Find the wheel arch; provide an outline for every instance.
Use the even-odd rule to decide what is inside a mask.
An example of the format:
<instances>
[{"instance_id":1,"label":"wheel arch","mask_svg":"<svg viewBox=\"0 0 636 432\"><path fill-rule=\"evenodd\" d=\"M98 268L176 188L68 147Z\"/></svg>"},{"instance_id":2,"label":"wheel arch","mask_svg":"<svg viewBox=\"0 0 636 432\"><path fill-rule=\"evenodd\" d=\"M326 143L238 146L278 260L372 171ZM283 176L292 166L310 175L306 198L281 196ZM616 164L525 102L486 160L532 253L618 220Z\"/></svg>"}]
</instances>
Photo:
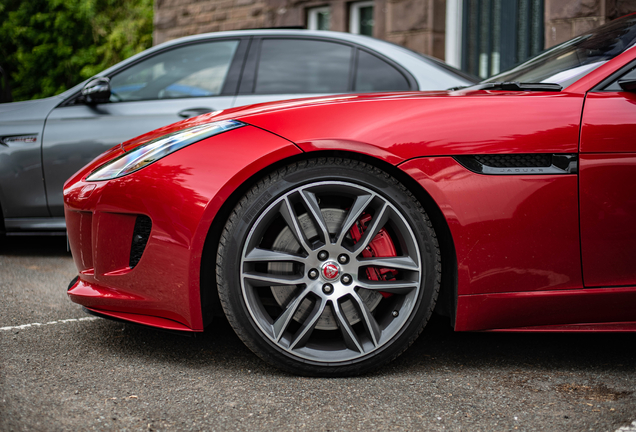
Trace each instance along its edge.
<instances>
[{"instance_id":1,"label":"wheel arch","mask_svg":"<svg viewBox=\"0 0 636 432\"><path fill-rule=\"evenodd\" d=\"M265 176L288 164L304 160L322 157L333 158L346 158L358 160L380 168L398 180L411 192L422 205L430 218L437 236L442 257L442 281L435 312L439 314L450 318L452 327L455 321L457 298L457 267L455 249L451 232L447 222L440 208L427 191L409 175L393 165L375 157L360 153L340 150L329 150L325 151L314 151L303 153L282 159L255 173L234 190L218 210L209 228L202 253L200 276L200 288L202 315L204 325L208 325L214 317L223 315L217 290L215 266L204 264L214 262L222 230L233 209L249 189Z\"/></svg>"}]
</instances>

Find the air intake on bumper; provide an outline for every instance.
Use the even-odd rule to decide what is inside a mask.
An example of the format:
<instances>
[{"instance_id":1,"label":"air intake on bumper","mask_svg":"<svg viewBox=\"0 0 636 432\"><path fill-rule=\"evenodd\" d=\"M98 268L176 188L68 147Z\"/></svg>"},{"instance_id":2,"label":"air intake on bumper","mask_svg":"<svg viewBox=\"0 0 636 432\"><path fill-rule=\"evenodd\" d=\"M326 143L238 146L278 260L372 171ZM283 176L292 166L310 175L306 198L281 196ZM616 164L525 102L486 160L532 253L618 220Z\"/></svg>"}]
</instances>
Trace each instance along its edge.
<instances>
[{"instance_id":1,"label":"air intake on bumper","mask_svg":"<svg viewBox=\"0 0 636 432\"><path fill-rule=\"evenodd\" d=\"M136 220L133 233L130 255L129 265L132 269L139 263L149 238L152 227L152 223L150 217L143 215L139 215Z\"/></svg>"}]
</instances>

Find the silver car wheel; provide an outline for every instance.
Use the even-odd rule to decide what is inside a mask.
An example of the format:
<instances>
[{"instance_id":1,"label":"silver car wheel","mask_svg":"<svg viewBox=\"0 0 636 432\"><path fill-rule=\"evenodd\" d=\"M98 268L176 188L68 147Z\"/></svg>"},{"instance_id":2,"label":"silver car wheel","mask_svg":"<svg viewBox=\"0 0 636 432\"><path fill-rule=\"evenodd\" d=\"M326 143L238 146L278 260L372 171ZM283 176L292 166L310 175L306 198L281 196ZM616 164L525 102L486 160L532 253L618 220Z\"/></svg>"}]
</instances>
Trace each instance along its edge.
<instances>
[{"instance_id":1,"label":"silver car wheel","mask_svg":"<svg viewBox=\"0 0 636 432\"><path fill-rule=\"evenodd\" d=\"M423 277L419 243L401 211L383 196L358 184L342 181L319 181L294 188L278 198L256 219L248 234L241 254L240 279L243 298L250 315L263 334L278 347L294 357L321 363L344 362L359 358L380 349L405 326L415 307ZM370 247L379 234L389 237L398 253L394 256L368 256ZM368 277L377 273L377 269L391 269L388 281ZM360 230L360 221L364 215L367 220L365 231ZM362 235L356 240L351 232L357 228Z\"/></svg>"}]
</instances>

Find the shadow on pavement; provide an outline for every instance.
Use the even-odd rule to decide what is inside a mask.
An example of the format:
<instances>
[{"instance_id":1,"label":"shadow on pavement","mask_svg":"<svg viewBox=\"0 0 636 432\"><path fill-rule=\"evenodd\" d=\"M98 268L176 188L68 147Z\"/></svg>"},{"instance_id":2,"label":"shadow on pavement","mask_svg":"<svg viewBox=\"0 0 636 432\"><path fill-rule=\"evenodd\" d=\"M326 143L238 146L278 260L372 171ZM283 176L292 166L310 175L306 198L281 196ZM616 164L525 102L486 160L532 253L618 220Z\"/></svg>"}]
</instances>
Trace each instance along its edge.
<instances>
[{"instance_id":1,"label":"shadow on pavement","mask_svg":"<svg viewBox=\"0 0 636 432\"><path fill-rule=\"evenodd\" d=\"M544 373L552 373L562 371L631 373L636 367L636 334L607 334L595 333L565 334L463 333L454 333L445 317L434 317L417 341L398 359L371 375L400 374L444 369L451 370L465 370L494 369L503 371L516 369ZM148 360L174 366L185 366L197 368L220 367L228 371L238 372L245 369L258 370L263 374L286 375L261 361L244 346L223 317L219 317L204 333L197 334L194 338L181 336L146 327L103 320L95 321L83 336L93 347L100 345L100 350L121 357L143 361Z\"/></svg>"},{"instance_id":2,"label":"shadow on pavement","mask_svg":"<svg viewBox=\"0 0 636 432\"><path fill-rule=\"evenodd\" d=\"M473 368L492 367L517 368L552 371L559 370L633 371L636 367L636 334L632 333L499 333L477 332L453 332L445 318L439 318L432 321L412 347L396 363L396 367L412 368L421 366L442 365L452 368L469 367Z\"/></svg>"},{"instance_id":3,"label":"shadow on pavement","mask_svg":"<svg viewBox=\"0 0 636 432\"><path fill-rule=\"evenodd\" d=\"M0 237L0 256L67 256L71 257L71 253L67 249L67 243L66 236L62 235L56 235L54 236L6 236Z\"/></svg>"}]
</instances>

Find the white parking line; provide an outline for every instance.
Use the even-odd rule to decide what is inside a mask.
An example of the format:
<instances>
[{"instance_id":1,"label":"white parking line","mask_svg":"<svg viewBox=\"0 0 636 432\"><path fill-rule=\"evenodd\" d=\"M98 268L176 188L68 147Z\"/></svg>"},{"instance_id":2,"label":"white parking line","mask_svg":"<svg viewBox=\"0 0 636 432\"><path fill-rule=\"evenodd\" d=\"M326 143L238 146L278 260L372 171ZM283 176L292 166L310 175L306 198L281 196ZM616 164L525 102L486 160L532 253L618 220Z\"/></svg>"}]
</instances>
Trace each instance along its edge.
<instances>
[{"instance_id":1,"label":"white parking line","mask_svg":"<svg viewBox=\"0 0 636 432\"><path fill-rule=\"evenodd\" d=\"M25 329L33 327L39 327L49 325L59 324L72 322L91 321L101 319L97 317L85 317L83 318L71 319L67 319L47 322L45 323L35 323L25 324L17 326L12 326L0 327L0 331L4 331L19 330Z\"/></svg>"},{"instance_id":2,"label":"white parking line","mask_svg":"<svg viewBox=\"0 0 636 432\"><path fill-rule=\"evenodd\" d=\"M614 432L636 432L636 421L633 421L631 425L621 427Z\"/></svg>"}]
</instances>

